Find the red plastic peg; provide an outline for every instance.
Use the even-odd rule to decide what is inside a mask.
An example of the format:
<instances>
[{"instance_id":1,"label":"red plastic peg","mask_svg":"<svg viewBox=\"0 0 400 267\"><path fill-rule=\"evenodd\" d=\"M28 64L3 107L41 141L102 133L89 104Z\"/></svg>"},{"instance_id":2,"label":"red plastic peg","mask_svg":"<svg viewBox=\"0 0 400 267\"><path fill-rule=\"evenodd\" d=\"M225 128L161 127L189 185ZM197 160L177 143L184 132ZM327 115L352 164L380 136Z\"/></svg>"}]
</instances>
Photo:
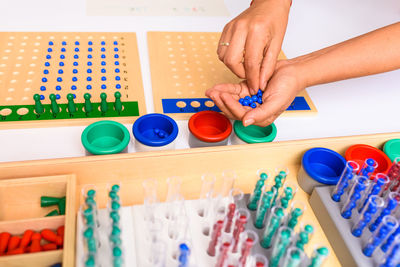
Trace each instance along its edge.
<instances>
[{"instance_id":1,"label":"red plastic peg","mask_svg":"<svg viewBox=\"0 0 400 267\"><path fill-rule=\"evenodd\" d=\"M57 248L57 244L53 243L49 243L42 246L43 251L56 250Z\"/></svg>"},{"instance_id":2,"label":"red plastic peg","mask_svg":"<svg viewBox=\"0 0 400 267\"><path fill-rule=\"evenodd\" d=\"M11 236L12 235L6 232L2 232L1 234L0 232L0 255L2 255L6 251L9 241L9 240Z\"/></svg>"},{"instance_id":3,"label":"red plastic peg","mask_svg":"<svg viewBox=\"0 0 400 267\"><path fill-rule=\"evenodd\" d=\"M23 235L19 246L22 248L26 248L30 243L32 238L32 236L34 233L34 231L30 230L26 230Z\"/></svg>"},{"instance_id":4,"label":"red plastic peg","mask_svg":"<svg viewBox=\"0 0 400 267\"><path fill-rule=\"evenodd\" d=\"M9 241L7 249L7 251L11 251L17 248L18 248L19 244L20 244L21 238L18 236L12 236Z\"/></svg>"},{"instance_id":5,"label":"red plastic peg","mask_svg":"<svg viewBox=\"0 0 400 267\"><path fill-rule=\"evenodd\" d=\"M22 247L18 247L20 248L17 248L13 250L7 252L7 255L16 255L25 253L25 249Z\"/></svg>"},{"instance_id":6,"label":"red plastic peg","mask_svg":"<svg viewBox=\"0 0 400 267\"><path fill-rule=\"evenodd\" d=\"M29 251L30 252L40 252L42 249L40 243L42 237L40 233L34 233L32 236L31 241L32 239L31 245Z\"/></svg>"},{"instance_id":7,"label":"red plastic peg","mask_svg":"<svg viewBox=\"0 0 400 267\"><path fill-rule=\"evenodd\" d=\"M62 226L58 227L57 230L57 235L63 238L64 238L64 234L65 228L63 224Z\"/></svg>"}]
</instances>

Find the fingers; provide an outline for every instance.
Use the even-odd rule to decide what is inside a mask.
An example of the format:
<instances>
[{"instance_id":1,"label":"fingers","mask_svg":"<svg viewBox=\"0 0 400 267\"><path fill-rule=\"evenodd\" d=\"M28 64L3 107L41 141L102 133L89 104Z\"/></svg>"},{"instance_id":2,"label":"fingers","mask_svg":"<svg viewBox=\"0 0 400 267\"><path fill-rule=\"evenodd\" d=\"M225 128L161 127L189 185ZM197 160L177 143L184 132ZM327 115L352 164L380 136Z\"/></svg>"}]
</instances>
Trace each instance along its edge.
<instances>
[{"instance_id":1,"label":"fingers","mask_svg":"<svg viewBox=\"0 0 400 267\"><path fill-rule=\"evenodd\" d=\"M223 61L228 68L239 77L243 79L245 78L245 69L242 62L243 57L243 53L247 35L246 36L246 31L242 31L239 29L235 29L231 41L230 39L230 44L225 51Z\"/></svg>"},{"instance_id":2,"label":"fingers","mask_svg":"<svg viewBox=\"0 0 400 267\"><path fill-rule=\"evenodd\" d=\"M237 95L236 97L231 95L227 93L222 93L221 96L222 101L224 102L225 106L233 116L235 120L236 119L241 120L246 113L247 112L252 108L248 107L245 107L241 105L238 101L239 97Z\"/></svg>"},{"instance_id":3,"label":"fingers","mask_svg":"<svg viewBox=\"0 0 400 267\"><path fill-rule=\"evenodd\" d=\"M218 84L211 88L206 91L205 95L209 97L210 97L210 93L214 91L223 92L224 92L235 95L240 95L241 93L242 88L240 84Z\"/></svg>"},{"instance_id":4,"label":"fingers","mask_svg":"<svg viewBox=\"0 0 400 267\"><path fill-rule=\"evenodd\" d=\"M229 46L223 45L220 44L223 43L230 43L231 38L232 36L232 32L231 27L232 29L231 23L228 23L224 28L219 41L217 50L218 58L223 62L225 55L226 51Z\"/></svg>"},{"instance_id":5,"label":"fingers","mask_svg":"<svg viewBox=\"0 0 400 267\"><path fill-rule=\"evenodd\" d=\"M272 123L284 110L283 108L282 110L282 105L281 101L274 101L272 98L271 101L264 101L264 103L256 108L248 112L243 116L242 120L243 124L245 127L251 125L266 126Z\"/></svg>"},{"instance_id":6,"label":"fingers","mask_svg":"<svg viewBox=\"0 0 400 267\"><path fill-rule=\"evenodd\" d=\"M211 90L208 94L207 96L211 98L218 107L227 117L231 119L235 119L234 115L230 112L230 111L225 105L222 99L221 98L221 92L220 92L216 90Z\"/></svg>"},{"instance_id":7,"label":"fingers","mask_svg":"<svg viewBox=\"0 0 400 267\"><path fill-rule=\"evenodd\" d=\"M274 71L278 56L280 52L280 50L281 44L277 41L273 40L268 48L267 46L266 48L266 52L262 61L260 72L260 87L263 91L266 88L267 84L267 82L271 77Z\"/></svg>"},{"instance_id":8,"label":"fingers","mask_svg":"<svg viewBox=\"0 0 400 267\"><path fill-rule=\"evenodd\" d=\"M246 78L248 83L251 94L256 94L256 93L260 87L259 80L260 82L260 71L261 63L263 58L264 48L269 45L270 37L263 33L261 29L256 28L248 34L245 46L245 50L244 65Z\"/></svg>"}]
</instances>

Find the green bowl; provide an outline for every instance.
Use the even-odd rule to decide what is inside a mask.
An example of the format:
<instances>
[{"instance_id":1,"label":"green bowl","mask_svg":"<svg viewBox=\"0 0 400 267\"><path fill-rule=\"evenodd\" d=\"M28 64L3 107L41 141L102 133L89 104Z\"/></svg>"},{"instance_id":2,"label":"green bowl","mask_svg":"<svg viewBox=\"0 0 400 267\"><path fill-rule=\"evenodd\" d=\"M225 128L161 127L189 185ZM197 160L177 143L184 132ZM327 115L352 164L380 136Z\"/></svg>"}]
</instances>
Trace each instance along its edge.
<instances>
[{"instance_id":1,"label":"green bowl","mask_svg":"<svg viewBox=\"0 0 400 267\"><path fill-rule=\"evenodd\" d=\"M129 132L125 126L120 123L113 121L104 120L93 123L86 127L81 136L82 143L86 150L92 154L98 155L113 154L118 153L124 150L127 146L129 144L130 136Z\"/></svg>"},{"instance_id":2,"label":"green bowl","mask_svg":"<svg viewBox=\"0 0 400 267\"><path fill-rule=\"evenodd\" d=\"M273 123L270 125L265 127L261 127L253 125L248 126L244 127L241 121L235 121L234 124L234 131L237 136L243 141L250 144L255 143L261 143L272 142L275 138L277 134L277 130L275 124Z\"/></svg>"},{"instance_id":3,"label":"green bowl","mask_svg":"<svg viewBox=\"0 0 400 267\"><path fill-rule=\"evenodd\" d=\"M400 139L391 139L384 144L384 148L383 149L385 153L389 158L392 162L396 159L394 158L400 157Z\"/></svg>"}]
</instances>

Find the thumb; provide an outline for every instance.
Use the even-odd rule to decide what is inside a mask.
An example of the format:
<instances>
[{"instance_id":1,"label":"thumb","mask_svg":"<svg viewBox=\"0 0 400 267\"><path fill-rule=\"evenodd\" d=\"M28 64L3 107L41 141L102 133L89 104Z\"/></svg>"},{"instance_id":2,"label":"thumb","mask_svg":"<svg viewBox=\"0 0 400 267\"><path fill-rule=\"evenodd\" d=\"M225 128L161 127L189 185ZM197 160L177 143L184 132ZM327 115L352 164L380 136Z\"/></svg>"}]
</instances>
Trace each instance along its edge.
<instances>
[{"instance_id":1,"label":"thumb","mask_svg":"<svg viewBox=\"0 0 400 267\"><path fill-rule=\"evenodd\" d=\"M276 114L280 114L279 113L282 108L282 105L277 101L273 101L272 99L269 101L267 101L250 111L245 114L242 119L243 125L246 127L253 124L261 125L266 126L272 123L276 116Z\"/></svg>"}]
</instances>

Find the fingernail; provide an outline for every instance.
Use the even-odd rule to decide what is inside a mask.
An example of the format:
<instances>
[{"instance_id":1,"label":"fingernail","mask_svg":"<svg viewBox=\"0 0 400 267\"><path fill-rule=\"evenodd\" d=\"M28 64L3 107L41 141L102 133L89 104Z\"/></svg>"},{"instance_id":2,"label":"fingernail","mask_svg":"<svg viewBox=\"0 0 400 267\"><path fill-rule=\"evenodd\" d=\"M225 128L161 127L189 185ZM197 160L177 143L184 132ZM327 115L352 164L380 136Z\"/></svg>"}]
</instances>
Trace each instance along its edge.
<instances>
[{"instance_id":1,"label":"fingernail","mask_svg":"<svg viewBox=\"0 0 400 267\"><path fill-rule=\"evenodd\" d=\"M246 120L245 120L243 124L245 127L246 127L254 123L255 121L255 120L251 118Z\"/></svg>"}]
</instances>

